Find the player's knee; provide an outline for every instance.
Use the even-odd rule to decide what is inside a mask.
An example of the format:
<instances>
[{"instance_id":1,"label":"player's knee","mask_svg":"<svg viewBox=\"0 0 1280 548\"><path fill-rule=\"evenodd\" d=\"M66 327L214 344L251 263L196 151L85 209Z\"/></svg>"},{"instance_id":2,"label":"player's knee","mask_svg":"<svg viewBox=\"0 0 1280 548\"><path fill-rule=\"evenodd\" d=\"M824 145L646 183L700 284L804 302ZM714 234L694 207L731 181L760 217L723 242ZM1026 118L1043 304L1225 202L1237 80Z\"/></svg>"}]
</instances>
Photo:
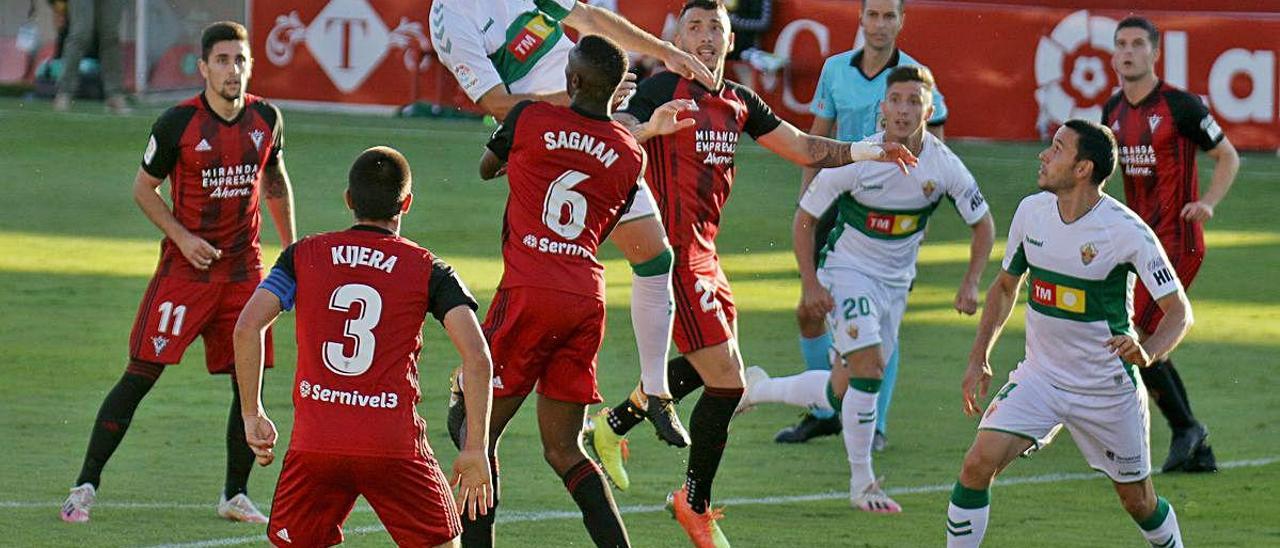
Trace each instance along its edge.
<instances>
[{"instance_id":1,"label":"player's knee","mask_svg":"<svg viewBox=\"0 0 1280 548\"><path fill-rule=\"evenodd\" d=\"M546 462L558 473L563 473L579 462L587 457L577 447L561 446L553 446L551 447L544 447L543 455Z\"/></svg>"},{"instance_id":2,"label":"player's knee","mask_svg":"<svg viewBox=\"0 0 1280 548\"><path fill-rule=\"evenodd\" d=\"M993 458L982 451L976 445L969 450L964 459L960 476L960 482L967 487L975 489L984 489L989 487L995 475L999 463Z\"/></svg>"},{"instance_id":3,"label":"player's knee","mask_svg":"<svg viewBox=\"0 0 1280 548\"><path fill-rule=\"evenodd\" d=\"M1127 513L1134 519L1140 521L1144 520L1149 517L1156 510L1157 502L1154 493L1146 489L1127 489L1119 491L1119 494L1122 505Z\"/></svg>"}]
</instances>

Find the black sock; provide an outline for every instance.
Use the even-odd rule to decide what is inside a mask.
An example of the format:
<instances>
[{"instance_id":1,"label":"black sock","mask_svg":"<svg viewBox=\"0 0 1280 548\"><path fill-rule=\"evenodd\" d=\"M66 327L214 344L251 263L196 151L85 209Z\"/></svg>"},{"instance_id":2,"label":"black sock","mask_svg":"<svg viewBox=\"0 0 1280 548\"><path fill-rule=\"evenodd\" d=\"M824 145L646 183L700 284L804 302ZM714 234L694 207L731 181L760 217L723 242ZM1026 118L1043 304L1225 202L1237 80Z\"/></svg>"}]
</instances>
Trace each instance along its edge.
<instances>
[{"instance_id":1,"label":"black sock","mask_svg":"<svg viewBox=\"0 0 1280 548\"><path fill-rule=\"evenodd\" d=\"M1169 358L1163 361L1165 362L1175 385L1177 391L1186 407L1188 414L1194 418L1194 414L1191 408L1190 401L1184 384L1177 369Z\"/></svg>"},{"instance_id":2,"label":"black sock","mask_svg":"<svg viewBox=\"0 0 1280 548\"><path fill-rule=\"evenodd\" d=\"M1191 427L1196 422L1191 412L1189 405L1182 396L1182 392L1178 390L1178 383L1175 379L1171 362L1167 360L1162 360L1148 367L1139 370L1145 384L1171 428L1175 430L1179 430Z\"/></svg>"},{"instance_id":3,"label":"black sock","mask_svg":"<svg viewBox=\"0 0 1280 548\"><path fill-rule=\"evenodd\" d=\"M584 523L594 543L599 547L630 547L629 539L616 505L599 468L594 461L585 458L571 467L562 477L565 486L582 512Z\"/></svg>"},{"instance_id":4,"label":"black sock","mask_svg":"<svg viewBox=\"0 0 1280 548\"><path fill-rule=\"evenodd\" d=\"M669 388L675 400L679 400L703 385L703 381L689 360L683 356L679 356L667 362ZM607 418L612 430L619 435L625 435L633 428L644 420L644 412L628 398L612 409Z\"/></svg>"},{"instance_id":5,"label":"black sock","mask_svg":"<svg viewBox=\"0 0 1280 548\"><path fill-rule=\"evenodd\" d=\"M102 470L122 440L131 422L133 416L140 402L149 391L163 371L163 366L159 364L131 361L124 374L104 400L97 414L80 474L75 485L87 483L92 484L95 488L99 487Z\"/></svg>"},{"instance_id":6,"label":"black sock","mask_svg":"<svg viewBox=\"0 0 1280 548\"><path fill-rule=\"evenodd\" d=\"M705 512L710 502L713 482L728 439L728 428L735 409L743 394L743 388L718 388L707 386L692 412L690 423L691 442L686 480L688 502L695 511L701 513Z\"/></svg>"},{"instance_id":7,"label":"black sock","mask_svg":"<svg viewBox=\"0 0 1280 548\"><path fill-rule=\"evenodd\" d=\"M461 514L463 529L460 540L463 548L490 548L494 546L494 525L499 502L500 485L499 480L499 468L497 456L492 454L490 458L492 490L491 494L493 502L486 515L477 514L475 520L470 520L467 514Z\"/></svg>"},{"instance_id":8,"label":"black sock","mask_svg":"<svg viewBox=\"0 0 1280 548\"><path fill-rule=\"evenodd\" d=\"M228 500L239 494L247 493L247 482L255 460L255 455L247 443L245 436L243 417L241 413L239 388L234 376L232 376L232 388L233 396L227 424L226 437L226 448L227 452L226 475L224 487L224 495Z\"/></svg>"}]
</instances>

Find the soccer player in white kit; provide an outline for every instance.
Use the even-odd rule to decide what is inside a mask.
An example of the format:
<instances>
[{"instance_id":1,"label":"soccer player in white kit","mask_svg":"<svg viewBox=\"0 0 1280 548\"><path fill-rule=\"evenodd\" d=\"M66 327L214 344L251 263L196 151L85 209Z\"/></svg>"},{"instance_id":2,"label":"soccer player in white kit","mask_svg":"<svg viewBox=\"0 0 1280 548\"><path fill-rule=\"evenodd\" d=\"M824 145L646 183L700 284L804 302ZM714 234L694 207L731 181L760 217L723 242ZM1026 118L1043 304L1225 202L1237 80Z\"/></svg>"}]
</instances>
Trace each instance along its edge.
<instances>
[{"instance_id":1,"label":"soccer player in white kit","mask_svg":"<svg viewBox=\"0 0 1280 548\"><path fill-rule=\"evenodd\" d=\"M741 409L769 401L839 412L851 471L850 494L854 508L877 513L900 513L901 507L883 492L871 469L871 453L876 421L876 402L886 360L893 354L927 221L946 196L972 231L969 266L954 300L955 309L968 315L976 312L978 283L994 242L994 226L987 204L969 170L943 142L925 130L932 111L933 78L929 70L918 66L899 66L888 75L886 97L881 104L886 131L868 138L868 143L901 142L919 158L919 164L908 173L891 164L856 163L820 171L801 199L794 226L795 253L802 280L802 306L826 316L840 360L832 371L812 370L788 377L772 379L759 366L747 370L747 391ZM834 204L838 220L815 265L814 233L818 218Z\"/></svg>"},{"instance_id":2,"label":"soccer player in white kit","mask_svg":"<svg viewBox=\"0 0 1280 548\"><path fill-rule=\"evenodd\" d=\"M1102 185L1115 169L1117 154L1116 138L1108 128L1094 122L1071 120L1058 130L1050 147L1041 153L1037 185L1043 192L1027 197L1019 205L1011 223L1002 271L990 287L962 386L965 412L971 416L984 413L974 442L966 456L947 511L947 547L975 547L981 544L988 522L991 482L1017 457L1045 446L1065 425L1090 466L1110 477L1123 505L1152 547L1183 547L1175 512L1166 500L1156 496L1150 476L1148 395L1136 370L1169 355L1193 323L1191 308L1175 271L1153 231L1130 208L1102 192ZM983 412L976 399L986 395L993 374L987 359L1010 314L1025 279L1030 291L1026 313L1025 357ZM1135 272L1166 315L1154 333L1141 344L1130 320Z\"/></svg>"},{"instance_id":3,"label":"soccer player in white kit","mask_svg":"<svg viewBox=\"0 0 1280 548\"><path fill-rule=\"evenodd\" d=\"M661 59L669 70L713 87L717 81L705 65L689 54L649 34L612 12L574 0L433 0L429 20L434 51L472 101L500 121L521 101L545 101L568 107L566 69L573 42L565 34L565 25L584 35L595 34L611 38L624 49ZM689 444L688 435L677 414L667 385L666 366L673 319L671 285L672 252L649 188L644 184L610 235L633 268L631 314L642 371L637 397L661 437L669 443L681 447ZM461 385L456 374L449 414L449 433L459 447L465 424ZM678 112L693 105L688 101L673 101L657 109L650 123L671 122ZM628 76L614 96L619 103L635 89L634 76ZM682 120L680 126L693 126L693 120ZM635 129L647 133L649 123Z\"/></svg>"}]
</instances>

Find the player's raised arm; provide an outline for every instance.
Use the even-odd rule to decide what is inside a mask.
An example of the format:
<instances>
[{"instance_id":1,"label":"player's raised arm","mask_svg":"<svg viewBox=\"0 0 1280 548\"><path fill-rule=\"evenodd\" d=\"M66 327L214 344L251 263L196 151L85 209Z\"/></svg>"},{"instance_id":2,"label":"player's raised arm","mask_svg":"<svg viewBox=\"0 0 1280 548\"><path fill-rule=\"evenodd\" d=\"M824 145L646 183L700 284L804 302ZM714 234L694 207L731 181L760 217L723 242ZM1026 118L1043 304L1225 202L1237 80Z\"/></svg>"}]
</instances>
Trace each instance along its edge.
<instances>
[{"instance_id":1,"label":"player's raised arm","mask_svg":"<svg viewBox=\"0 0 1280 548\"><path fill-rule=\"evenodd\" d=\"M264 360L264 340L266 331L283 310L280 298L272 291L261 287L256 290L242 310L234 330L235 363L236 379L241 396L240 400L246 440L260 465L267 466L274 460L273 448L276 442L277 434L275 427L266 414L261 397L261 383Z\"/></svg>"},{"instance_id":2,"label":"player's raised arm","mask_svg":"<svg viewBox=\"0 0 1280 548\"><path fill-rule=\"evenodd\" d=\"M695 79L710 89L718 88L716 77L704 64L691 55L677 48L669 42L663 41L644 31L622 17L606 9L596 7L579 1L563 19L564 23L583 34L598 34L614 40L625 50L650 56L662 60L667 68L685 78Z\"/></svg>"},{"instance_id":3,"label":"player's raised arm","mask_svg":"<svg viewBox=\"0 0 1280 548\"><path fill-rule=\"evenodd\" d=\"M853 162L871 160L897 163L904 172L910 167L918 163L917 158L903 145L896 143L873 143L860 142L848 143L804 133L787 122L783 122L775 129L757 138L757 142L787 160L798 165L814 168L823 168L843 166Z\"/></svg>"}]
</instances>

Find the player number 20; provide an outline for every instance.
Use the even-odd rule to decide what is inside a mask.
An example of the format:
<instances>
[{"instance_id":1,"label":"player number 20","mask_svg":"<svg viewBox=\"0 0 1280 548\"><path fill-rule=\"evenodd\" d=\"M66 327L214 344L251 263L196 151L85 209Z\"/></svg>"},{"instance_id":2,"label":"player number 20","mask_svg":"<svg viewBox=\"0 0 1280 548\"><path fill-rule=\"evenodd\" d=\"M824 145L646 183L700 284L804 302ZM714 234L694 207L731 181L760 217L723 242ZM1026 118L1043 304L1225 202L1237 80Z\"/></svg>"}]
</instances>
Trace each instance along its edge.
<instances>
[{"instance_id":1,"label":"player number 20","mask_svg":"<svg viewBox=\"0 0 1280 548\"><path fill-rule=\"evenodd\" d=\"M322 354L326 365L332 372L345 376L356 376L364 373L372 366L376 342L372 330L379 324L382 307L381 295L372 287L361 284L346 284L335 289L331 296L329 309L345 313L349 312L355 303L360 303L358 316L345 320L345 338L353 342L351 355L346 354L344 342L326 341L323 345Z\"/></svg>"},{"instance_id":2,"label":"player number 20","mask_svg":"<svg viewBox=\"0 0 1280 548\"><path fill-rule=\"evenodd\" d=\"M568 170L553 181L547 192L544 202L543 220L545 225L558 235L571 240L577 238L584 229L588 206L586 197L571 189L589 178L587 174L574 170ZM568 210L567 216L564 211L567 206Z\"/></svg>"}]
</instances>

